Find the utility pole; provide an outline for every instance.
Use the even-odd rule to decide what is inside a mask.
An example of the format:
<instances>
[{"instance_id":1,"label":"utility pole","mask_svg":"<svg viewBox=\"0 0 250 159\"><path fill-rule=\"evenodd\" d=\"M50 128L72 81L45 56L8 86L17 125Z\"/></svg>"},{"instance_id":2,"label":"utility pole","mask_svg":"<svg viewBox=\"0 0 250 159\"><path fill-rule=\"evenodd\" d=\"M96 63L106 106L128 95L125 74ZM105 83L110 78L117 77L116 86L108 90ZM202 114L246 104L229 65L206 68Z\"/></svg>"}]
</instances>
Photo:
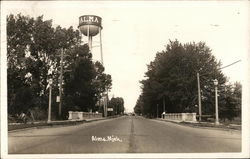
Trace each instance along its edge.
<instances>
[{"instance_id":1,"label":"utility pole","mask_svg":"<svg viewBox=\"0 0 250 159\"><path fill-rule=\"evenodd\" d=\"M219 125L219 113L218 110L219 112L218 107L218 80L216 79L212 82L214 82L215 88L215 125ZM219 70L226 68L235 64L241 61L242 60L237 60L239 61L236 61L230 64L223 67L219 68Z\"/></svg>"},{"instance_id":2,"label":"utility pole","mask_svg":"<svg viewBox=\"0 0 250 159\"><path fill-rule=\"evenodd\" d=\"M201 94L200 85L199 72L197 72L197 76L198 90L198 101L199 115L199 120L201 123L201 118L202 114L201 109Z\"/></svg>"},{"instance_id":3,"label":"utility pole","mask_svg":"<svg viewBox=\"0 0 250 159\"><path fill-rule=\"evenodd\" d=\"M62 48L61 51L61 55L60 70L60 79L59 84L60 82L59 91L59 99L60 97L59 106L59 115L58 113L59 117L60 118L61 118L61 114L62 104L62 88L63 74L63 62L64 58L63 60L64 56L63 58L64 54L64 50Z\"/></svg>"},{"instance_id":4,"label":"utility pole","mask_svg":"<svg viewBox=\"0 0 250 159\"><path fill-rule=\"evenodd\" d=\"M201 94L200 85L200 81L199 76L200 78L199 72L197 72L197 77L198 91L198 98L199 112L199 121L201 121L202 112L201 109ZM226 68L235 64L241 61L242 60L237 60L239 61L236 61L230 64L225 66L218 69L219 70ZM208 74L206 73L204 74L200 75L202 76Z\"/></svg>"},{"instance_id":5,"label":"utility pole","mask_svg":"<svg viewBox=\"0 0 250 159\"><path fill-rule=\"evenodd\" d=\"M165 114L165 96L163 96L163 111Z\"/></svg>"},{"instance_id":6,"label":"utility pole","mask_svg":"<svg viewBox=\"0 0 250 159\"><path fill-rule=\"evenodd\" d=\"M157 119L158 117L158 103L157 105Z\"/></svg>"},{"instance_id":7,"label":"utility pole","mask_svg":"<svg viewBox=\"0 0 250 159\"><path fill-rule=\"evenodd\" d=\"M46 122L50 123L51 121L51 103L52 89L52 79L49 79L49 100L48 113L48 121Z\"/></svg>"}]
</instances>

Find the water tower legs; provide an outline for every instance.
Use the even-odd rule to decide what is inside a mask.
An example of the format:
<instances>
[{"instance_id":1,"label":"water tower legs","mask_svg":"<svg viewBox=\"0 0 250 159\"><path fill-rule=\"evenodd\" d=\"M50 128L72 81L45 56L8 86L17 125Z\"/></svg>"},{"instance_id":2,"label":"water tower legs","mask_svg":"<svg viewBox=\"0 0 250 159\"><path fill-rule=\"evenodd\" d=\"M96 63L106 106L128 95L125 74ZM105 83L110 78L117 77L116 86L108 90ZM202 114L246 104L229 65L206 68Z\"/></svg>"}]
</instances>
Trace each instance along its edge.
<instances>
[{"instance_id":1,"label":"water tower legs","mask_svg":"<svg viewBox=\"0 0 250 159\"><path fill-rule=\"evenodd\" d=\"M102 37L101 30L102 30L100 26L99 28L100 42L100 47L101 61L102 65L104 65L103 61L103 57L102 44Z\"/></svg>"},{"instance_id":2,"label":"water tower legs","mask_svg":"<svg viewBox=\"0 0 250 159\"><path fill-rule=\"evenodd\" d=\"M90 34L90 26L88 25L87 35L88 39L88 44L91 54L92 52L92 36Z\"/></svg>"},{"instance_id":3,"label":"water tower legs","mask_svg":"<svg viewBox=\"0 0 250 159\"><path fill-rule=\"evenodd\" d=\"M91 54L92 52L92 36L89 36L88 39L88 43Z\"/></svg>"}]
</instances>

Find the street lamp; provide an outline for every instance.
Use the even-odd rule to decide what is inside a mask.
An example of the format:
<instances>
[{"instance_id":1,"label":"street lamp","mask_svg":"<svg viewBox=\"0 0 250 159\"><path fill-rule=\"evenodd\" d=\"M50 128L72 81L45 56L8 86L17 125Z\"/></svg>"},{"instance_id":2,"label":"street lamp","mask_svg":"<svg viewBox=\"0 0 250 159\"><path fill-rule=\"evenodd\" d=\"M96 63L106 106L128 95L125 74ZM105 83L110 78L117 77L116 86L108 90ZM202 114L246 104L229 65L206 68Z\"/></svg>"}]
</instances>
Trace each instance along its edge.
<instances>
[{"instance_id":1,"label":"street lamp","mask_svg":"<svg viewBox=\"0 0 250 159\"><path fill-rule=\"evenodd\" d=\"M215 122L216 125L219 125L219 121L218 108L218 99L217 90L218 80L216 79L212 82L214 82L215 88L215 113L216 117Z\"/></svg>"},{"instance_id":2,"label":"street lamp","mask_svg":"<svg viewBox=\"0 0 250 159\"><path fill-rule=\"evenodd\" d=\"M51 103L52 89L52 84L53 80L51 79L49 79L49 102L48 115L48 123L51 122Z\"/></svg>"},{"instance_id":3,"label":"street lamp","mask_svg":"<svg viewBox=\"0 0 250 159\"><path fill-rule=\"evenodd\" d=\"M199 109L198 107L199 111L199 121L201 121L202 114L201 107L201 96L200 81L200 76L208 75L210 73L207 73L200 75L198 71L197 73L197 77L198 91L198 105ZM216 103L217 110L216 108L217 119L216 117L217 124L219 124L218 115L218 99L217 90L218 80L216 79L214 81L215 89L216 89L215 93L216 93L215 98L217 105ZM217 70L221 70L228 67L233 65L241 61L242 60L239 60L223 67L222 67ZM200 68L199 71L201 70Z\"/></svg>"}]
</instances>

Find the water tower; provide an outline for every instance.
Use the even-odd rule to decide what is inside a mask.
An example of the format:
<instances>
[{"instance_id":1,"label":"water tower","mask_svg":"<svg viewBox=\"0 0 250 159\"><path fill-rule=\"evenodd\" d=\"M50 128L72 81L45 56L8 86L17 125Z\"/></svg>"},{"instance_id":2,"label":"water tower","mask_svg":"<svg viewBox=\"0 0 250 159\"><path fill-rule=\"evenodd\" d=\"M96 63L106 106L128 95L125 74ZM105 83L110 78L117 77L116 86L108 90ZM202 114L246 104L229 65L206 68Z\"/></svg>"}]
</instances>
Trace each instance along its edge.
<instances>
[{"instance_id":1,"label":"water tower","mask_svg":"<svg viewBox=\"0 0 250 159\"><path fill-rule=\"evenodd\" d=\"M99 34L100 48L101 60L102 66L103 64L102 44L102 39L101 35L102 25L101 26L102 19L101 17L93 15L84 15L79 17L79 25L78 27L82 34L88 37L88 42L89 48L92 54L92 41L93 37ZM104 115L106 118L107 114L107 106L108 92L107 90L107 94L102 96L102 100L104 101Z\"/></svg>"},{"instance_id":2,"label":"water tower","mask_svg":"<svg viewBox=\"0 0 250 159\"><path fill-rule=\"evenodd\" d=\"M102 65L103 63L102 46L102 39L101 35L102 25L101 27L102 18L98 16L92 15L84 15L79 17L79 24L78 28L79 28L82 34L88 37L88 44L91 52L92 54L92 42L93 36L95 36L99 33L100 46L101 60Z\"/></svg>"}]
</instances>

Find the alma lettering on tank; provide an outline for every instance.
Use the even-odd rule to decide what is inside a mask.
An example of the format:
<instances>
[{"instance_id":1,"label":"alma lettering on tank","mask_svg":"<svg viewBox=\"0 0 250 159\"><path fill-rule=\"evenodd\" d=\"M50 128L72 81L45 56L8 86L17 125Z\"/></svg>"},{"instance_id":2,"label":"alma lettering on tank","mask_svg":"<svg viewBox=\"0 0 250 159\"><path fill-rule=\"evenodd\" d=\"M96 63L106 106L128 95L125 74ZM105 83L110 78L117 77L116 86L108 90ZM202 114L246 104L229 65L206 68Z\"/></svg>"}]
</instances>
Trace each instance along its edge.
<instances>
[{"instance_id":1,"label":"alma lettering on tank","mask_svg":"<svg viewBox=\"0 0 250 159\"><path fill-rule=\"evenodd\" d=\"M80 26L85 24L86 26L86 24L93 25L101 26L101 18L97 16L91 15L86 15L79 17L79 22Z\"/></svg>"}]
</instances>

